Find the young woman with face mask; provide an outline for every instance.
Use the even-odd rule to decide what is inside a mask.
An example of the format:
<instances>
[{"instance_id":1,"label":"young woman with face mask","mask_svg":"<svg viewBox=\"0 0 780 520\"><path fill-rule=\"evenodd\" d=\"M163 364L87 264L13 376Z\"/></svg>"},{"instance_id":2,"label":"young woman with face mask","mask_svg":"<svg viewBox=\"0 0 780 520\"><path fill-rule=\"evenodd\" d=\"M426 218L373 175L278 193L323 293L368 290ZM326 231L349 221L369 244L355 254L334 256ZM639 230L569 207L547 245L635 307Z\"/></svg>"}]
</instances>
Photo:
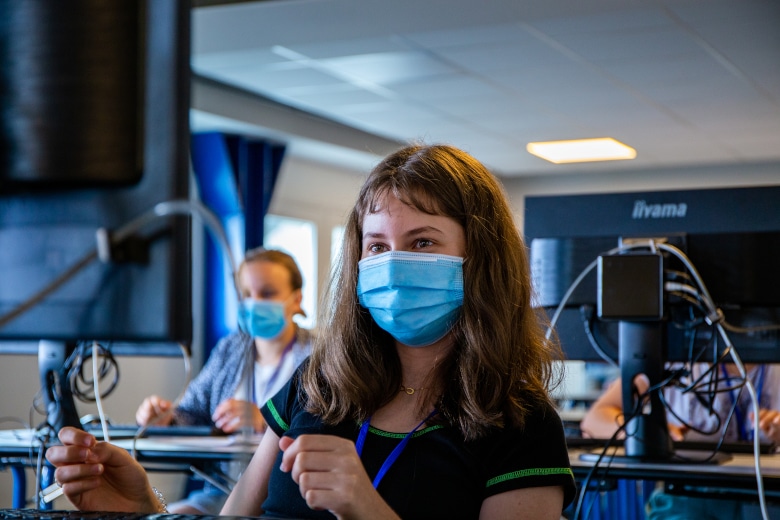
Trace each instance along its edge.
<instances>
[{"instance_id":1,"label":"young woman with face mask","mask_svg":"<svg viewBox=\"0 0 780 520\"><path fill-rule=\"evenodd\" d=\"M261 409L269 427L253 459L222 510L223 515L301 518L379 519L479 518L484 519L558 519L575 492L562 426L548 392L553 380L552 361L560 354L556 346L545 340L543 327L531 307L531 285L527 254L500 185L484 166L463 151L447 146L408 146L387 157L371 172L347 221L339 268L334 274L321 323L324 331L292 380ZM122 507L155 511L154 495L139 470L120 450L106 447L82 432L65 428L60 436L67 447L49 449L48 456L67 495L79 508L103 508L114 498ZM132 482L134 492L115 493L111 484L121 477L104 460L122 467L122 482Z\"/></svg>"},{"instance_id":2,"label":"young woman with face mask","mask_svg":"<svg viewBox=\"0 0 780 520\"><path fill-rule=\"evenodd\" d=\"M264 432L266 425L259 408L284 385L311 350L311 336L308 330L298 327L292 319L295 314L304 314L301 304L302 275L293 258L282 251L257 248L247 252L237 271L237 282L242 295L238 313L239 330L220 340L196 378L190 384L176 409L169 413L173 403L155 395L146 398L137 411L136 420L139 425L153 424L212 425L227 433L234 433L251 424L255 432ZM183 500L170 505L169 511L184 514L218 514L227 497L225 493L207 483L201 491L195 491ZM253 368L248 371L246 365L249 359L254 360Z\"/></svg>"}]
</instances>

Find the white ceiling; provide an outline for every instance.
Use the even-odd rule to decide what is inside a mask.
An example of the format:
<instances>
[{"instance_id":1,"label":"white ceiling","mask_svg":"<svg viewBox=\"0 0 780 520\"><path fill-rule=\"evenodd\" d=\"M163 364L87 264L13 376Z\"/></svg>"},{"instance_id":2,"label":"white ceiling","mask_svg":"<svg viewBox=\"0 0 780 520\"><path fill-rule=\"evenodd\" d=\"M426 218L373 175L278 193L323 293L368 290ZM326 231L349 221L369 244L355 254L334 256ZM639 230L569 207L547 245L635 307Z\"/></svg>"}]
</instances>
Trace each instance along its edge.
<instances>
[{"instance_id":1,"label":"white ceiling","mask_svg":"<svg viewBox=\"0 0 780 520\"><path fill-rule=\"evenodd\" d=\"M450 143L468 150L501 176L512 176L780 161L780 2L769 0L282 0L232 3L193 10L193 104L195 129L224 126L278 137L290 142L290 152L347 161L354 150L382 154L411 139ZM637 160L555 166L526 152L527 141L611 136L637 149Z\"/></svg>"}]
</instances>

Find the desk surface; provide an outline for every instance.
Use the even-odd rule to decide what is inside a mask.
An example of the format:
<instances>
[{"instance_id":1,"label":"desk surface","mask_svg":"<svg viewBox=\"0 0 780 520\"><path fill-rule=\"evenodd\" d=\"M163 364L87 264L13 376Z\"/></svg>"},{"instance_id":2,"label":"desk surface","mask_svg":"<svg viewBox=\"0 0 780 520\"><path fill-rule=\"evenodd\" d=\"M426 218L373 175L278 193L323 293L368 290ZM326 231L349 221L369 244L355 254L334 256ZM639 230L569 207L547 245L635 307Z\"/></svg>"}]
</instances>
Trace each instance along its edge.
<instances>
[{"instance_id":1,"label":"desk surface","mask_svg":"<svg viewBox=\"0 0 780 520\"><path fill-rule=\"evenodd\" d=\"M202 437L182 436L157 436L135 440L125 439L110 441L115 445L129 451L135 449L139 461L149 460L158 462L187 463L195 461L247 459L253 454L261 436L254 436L247 439L240 436L206 436ZM36 454L41 445L31 430L0 430L0 462L4 459L24 459Z\"/></svg>"},{"instance_id":2,"label":"desk surface","mask_svg":"<svg viewBox=\"0 0 780 520\"><path fill-rule=\"evenodd\" d=\"M733 454L729 460L720 464L710 464L671 462L650 462L603 459L594 475L595 479L616 478L685 482L718 487L747 489L756 489L756 474L753 454ZM139 461L175 464L190 464L198 461L247 459L255 452L257 438L251 443L237 442L237 438L227 437L157 437L136 440L136 453ZM26 430L0 430L0 463L12 463L33 458L37 452L40 443ZM780 493L780 453L759 456L761 471L766 489ZM593 461L580 460L580 454L593 453L593 449L569 449L570 461L576 477L581 480L589 474L594 465ZM132 440L111 441L129 452L132 448Z\"/></svg>"},{"instance_id":3,"label":"desk surface","mask_svg":"<svg viewBox=\"0 0 780 520\"><path fill-rule=\"evenodd\" d=\"M757 485L754 455L748 454L732 454L730 459L719 464L682 462L649 462L620 459L611 460L608 455L603 458L594 474L594 479L613 478L620 478L642 480L662 480L666 482L674 482L733 489L756 489ZM761 474L767 491L780 492L780 454L771 454L759 456ZM573 449L569 451L571 465L576 477L580 480L588 475L594 466L594 462L590 460L583 460L579 457L584 453L593 454L595 450Z\"/></svg>"}]
</instances>

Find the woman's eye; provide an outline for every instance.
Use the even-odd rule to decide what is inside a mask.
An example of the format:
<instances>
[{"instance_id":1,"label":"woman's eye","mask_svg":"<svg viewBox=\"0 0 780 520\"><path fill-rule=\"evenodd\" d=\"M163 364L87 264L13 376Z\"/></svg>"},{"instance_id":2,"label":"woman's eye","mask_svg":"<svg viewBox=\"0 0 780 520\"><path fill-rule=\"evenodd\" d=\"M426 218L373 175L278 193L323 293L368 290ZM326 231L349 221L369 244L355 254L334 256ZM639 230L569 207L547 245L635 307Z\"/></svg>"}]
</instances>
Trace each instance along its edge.
<instances>
[{"instance_id":1,"label":"woman's eye","mask_svg":"<svg viewBox=\"0 0 780 520\"><path fill-rule=\"evenodd\" d=\"M429 247L433 245L433 241L425 239L419 239L418 241L417 239L416 247L419 248L425 248Z\"/></svg>"},{"instance_id":2,"label":"woman's eye","mask_svg":"<svg viewBox=\"0 0 780 520\"><path fill-rule=\"evenodd\" d=\"M379 253L384 252L384 247L380 244L370 244L367 249L368 252L373 253Z\"/></svg>"}]
</instances>

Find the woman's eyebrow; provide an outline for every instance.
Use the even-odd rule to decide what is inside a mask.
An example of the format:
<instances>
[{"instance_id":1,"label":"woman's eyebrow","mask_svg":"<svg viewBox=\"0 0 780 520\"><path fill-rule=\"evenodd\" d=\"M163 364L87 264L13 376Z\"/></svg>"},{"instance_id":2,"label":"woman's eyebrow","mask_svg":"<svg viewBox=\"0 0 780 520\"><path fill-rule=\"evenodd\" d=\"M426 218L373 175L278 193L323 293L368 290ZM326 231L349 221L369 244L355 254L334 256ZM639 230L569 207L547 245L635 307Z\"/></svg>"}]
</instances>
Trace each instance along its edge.
<instances>
[{"instance_id":1,"label":"woman's eyebrow","mask_svg":"<svg viewBox=\"0 0 780 520\"><path fill-rule=\"evenodd\" d=\"M440 234L444 234L440 229L433 226L420 226L422 227L415 228L408 230L403 233L404 236L414 236L416 235L433 233ZM378 232L366 232L362 235L363 239L370 238L377 239L382 239L386 238L387 234L386 233L377 231Z\"/></svg>"},{"instance_id":2,"label":"woman's eyebrow","mask_svg":"<svg viewBox=\"0 0 780 520\"><path fill-rule=\"evenodd\" d=\"M430 233L435 233L442 234L442 231L438 228L431 226L423 226L421 227L412 229L405 232L405 235L414 235Z\"/></svg>"},{"instance_id":3,"label":"woman's eyebrow","mask_svg":"<svg viewBox=\"0 0 780 520\"><path fill-rule=\"evenodd\" d=\"M367 232L362 235L363 239L370 238L383 238L386 236L385 233L379 232Z\"/></svg>"}]
</instances>

